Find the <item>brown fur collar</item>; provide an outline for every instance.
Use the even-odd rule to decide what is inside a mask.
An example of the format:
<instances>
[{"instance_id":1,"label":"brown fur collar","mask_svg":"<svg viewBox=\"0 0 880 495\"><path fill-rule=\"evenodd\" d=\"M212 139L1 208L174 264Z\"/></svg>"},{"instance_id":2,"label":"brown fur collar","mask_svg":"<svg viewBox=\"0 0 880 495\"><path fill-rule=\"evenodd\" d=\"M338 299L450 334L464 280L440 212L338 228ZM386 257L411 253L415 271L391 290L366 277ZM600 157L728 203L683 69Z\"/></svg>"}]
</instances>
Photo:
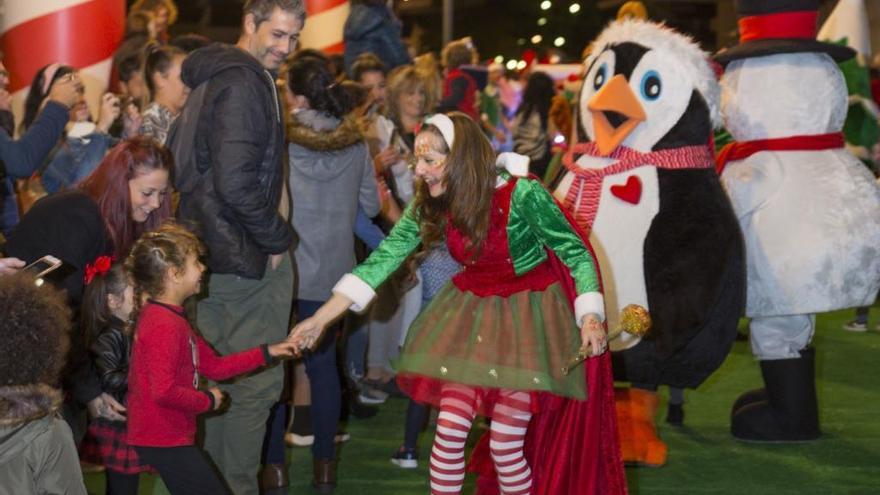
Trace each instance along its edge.
<instances>
[{"instance_id":1,"label":"brown fur collar","mask_svg":"<svg viewBox=\"0 0 880 495\"><path fill-rule=\"evenodd\" d=\"M346 148L364 140L364 136L358 121L350 116L346 116L336 128L328 131L318 131L292 117L288 119L287 136L291 142L315 151L332 151Z\"/></svg>"},{"instance_id":2,"label":"brown fur collar","mask_svg":"<svg viewBox=\"0 0 880 495\"><path fill-rule=\"evenodd\" d=\"M55 413L61 405L62 399L60 391L44 384L32 384L34 385L11 386L0 387L0 427L14 427Z\"/></svg>"}]
</instances>

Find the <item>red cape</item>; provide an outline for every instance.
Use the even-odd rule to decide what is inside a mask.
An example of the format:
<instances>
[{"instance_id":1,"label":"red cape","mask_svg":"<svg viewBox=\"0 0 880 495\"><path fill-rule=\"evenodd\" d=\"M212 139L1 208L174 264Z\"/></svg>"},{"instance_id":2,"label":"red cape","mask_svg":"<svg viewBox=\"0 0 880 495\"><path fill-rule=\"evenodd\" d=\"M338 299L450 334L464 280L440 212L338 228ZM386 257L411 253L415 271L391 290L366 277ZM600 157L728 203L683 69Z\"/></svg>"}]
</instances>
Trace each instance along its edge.
<instances>
[{"instance_id":1,"label":"red cape","mask_svg":"<svg viewBox=\"0 0 880 495\"><path fill-rule=\"evenodd\" d=\"M534 415L526 435L525 454L533 475L532 495L615 495L628 493L619 444L610 352L606 352L600 356L587 359L580 368L586 374L588 397L584 402L546 394L541 404L540 412ZM469 471L478 473L477 495L496 495L500 493L489 447L489 436L484 434L476 446L468 467ZM569 269L548 249L549 260L558 276L572 305L577 295ZM586 235L565 209L560 207L573 229L578 233L591 253L597 272L599 265Z\"/></svg>"}]
</instances>

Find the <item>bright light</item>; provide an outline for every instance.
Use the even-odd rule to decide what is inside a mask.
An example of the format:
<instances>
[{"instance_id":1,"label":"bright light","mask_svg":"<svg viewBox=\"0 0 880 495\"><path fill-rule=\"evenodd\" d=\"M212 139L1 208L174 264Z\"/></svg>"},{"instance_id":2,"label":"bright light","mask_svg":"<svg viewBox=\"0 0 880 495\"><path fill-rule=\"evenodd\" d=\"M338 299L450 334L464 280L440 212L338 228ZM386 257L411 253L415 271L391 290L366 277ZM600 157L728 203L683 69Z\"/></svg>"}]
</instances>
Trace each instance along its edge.
<instances>
[{"instance_id":1,"label":"bright light","mask_svg":"<svg viewBox=\"0 0 880 495\"><path fill-rule=\"evenodd\" d=\"M543 39L541 35L539 34L537 34L531 37L531 41L534 45L535 44L541 43L542 39Z\"/></svg>"},{"instance_id":2,"label":"bright light","mask_svg":"<svg viewBox=\"0 0 880 495\"><path fill-rule=\"evenodd\" d=\"M559 55L557 54L555 54L550 57L550 62L551 64L555 64L559 63L561 59Z\"/></svg>"},{"instance_id":3,"label":"bright light","mask_svg":"<svg viewBox=\"0 0 880 495\"><path fill-rule=\"evenodd\" d=\"M554 44L556 47L560 47L564 45L566 40L565 39L564 37L558 37L554 40Z\"/></svg>"},{"instance_id":4,"label":"bright light","mask_svg":"<svg viewBox=\"0 0 880 495\"><path fill-rule=\"evenodd\" d=\"M581 7L579 3L574 3L569 6L569 11L571 14L575 14L580 11Z\"/></svg>"},{"instance_id":5,"label":"bright light","mask_svg":"<svg viewBox=\"0 0 880 495\"><path fill-rule=\"evenodd\" d=\"M499 64L503 63L504 59L505 58L501 55L497 55L494 59L494 62L498 64Z\"/></svg>"},{"instance_id":6,"label":"bright light","mask_svg":"<svg viewBox=\"0 0 880 495\"><path fill-rule=\"evenodd\" d=\"M538 26L542 26L546 25L548 21L547 18L543 17L540 17L537 22Z\"/></svg>"},{"instance_id":7,"label":"bright light","mask_svg":"<svg viewBox=\"0 0 880 495\"><path fill-rule=\"evenodd\" d=\"M509 70L515 70L517 67L517 60L515 59L509 59L506 64L506 68Z\"/></svg>"},{"instance_id":8,"label":"bright light","mask_svg":"<svg viewBox=\"0 0 880 495\"><path fill-rule=\"evenodd\" d=\"M516 67L518 70L522 70L526 68L527 64L524 60L522 60L517 63Z\"/></svg>"},{"instance_id":9,"label":"bright light","mask_svg":"<svg viewBox=\"0 0 880 495\"><path fill-rule=\"evenodd\" d=\"M541 10L548 10L551 8L552 4L549 0L544 0L540 5Z\"/></svg>"}]
</instances>

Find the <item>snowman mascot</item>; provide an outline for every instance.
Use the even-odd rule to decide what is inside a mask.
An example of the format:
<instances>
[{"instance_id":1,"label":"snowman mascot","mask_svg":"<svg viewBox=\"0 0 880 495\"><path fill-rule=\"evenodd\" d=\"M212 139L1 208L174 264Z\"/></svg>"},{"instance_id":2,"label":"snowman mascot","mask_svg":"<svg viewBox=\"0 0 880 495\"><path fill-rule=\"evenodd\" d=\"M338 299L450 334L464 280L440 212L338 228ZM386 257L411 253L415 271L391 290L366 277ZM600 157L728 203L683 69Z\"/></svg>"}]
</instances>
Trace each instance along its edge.
<instances>
[{"instance_id":1,"label":"snowman mascot","mask_svg":"<svg viewBox=\"0 0 880 495\"><path fill-rule=\"evenodd\" d=\"M810 345L815 329L815 313L873 303L880 284L880 190L866 168L844 148L843 127L847 109L847 88L842 74L835 63L855 55L848 47L816 42L817 0L738 0L740 44L715 55L716 61L723 65L721 110L725 126L736 141L722 150L717 158L723 184L731 199L745 237L748 275L747 303L752 351L760 365L765 388L743 393L732 408L731 431L736 439L760 442L788 442L813 440L820 435L815 379L815 351Z\"/></svg>"}]
</instances>

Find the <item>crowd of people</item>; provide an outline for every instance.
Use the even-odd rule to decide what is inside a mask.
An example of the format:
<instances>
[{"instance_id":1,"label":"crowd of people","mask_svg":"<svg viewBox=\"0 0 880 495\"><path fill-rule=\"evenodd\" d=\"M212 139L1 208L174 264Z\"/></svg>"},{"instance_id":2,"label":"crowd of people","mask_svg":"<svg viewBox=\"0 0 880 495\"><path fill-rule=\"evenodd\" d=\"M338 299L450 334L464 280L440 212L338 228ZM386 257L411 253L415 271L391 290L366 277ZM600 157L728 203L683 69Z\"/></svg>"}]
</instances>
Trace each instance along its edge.
<instances>
[{"instance_id":1,"label":"crowd of people","mask_svg":"<svg viewBox=\"0 0 880 495\"><path fill-rule=\"evenodd\" d=\"M478 413L492 418L491 439L508 447L493 453L504 493L529 493L533 477L522 448L525 428L545 394L583 399L584 376L558 377L562 360L588 347L594 355L605 351L602 307L593 259L574 229L566 239L545 236L576 282L576 292L567 294L546 260L515 258L514 265L495 266L500 239L508 215L525 215L529 234L542 238L540 223L568 224L544 188L522 175L524 157L495 160L498 152L515 151L529 156L542 174L551 157L553 80L543 74L530 77L520 106L521 83L498 64L481 73L471 39L450 42L438 61L430 53L412 60L400 37L400 23L384 1L353 1L344 59L295 46L307 17L301 0L249 0L243 8L241 36L235 45L215 43L199 35L169 36L177 11L172 0L139 0L129 11L126 36L113 59L117 88L103 96L97 109L89 108L77 68L57 63L39 69L29 89L20 127L14 130L8 92L0 91L3 243L0 264L7 350L46 365L3 373L2 399L25 412L2 421L16 433L2 442L44 462L16 493L45 493L52 485L85 494L80 467L105 471L107 494L134 494L142 471L158 473L172 493L251 493L287 485L284 445L310 445L314 461L313 486L322 494L336 487L337 444L350 438L343 428L345 417L370 418L389 397L411 397L400 448L390 460L402 469L419 466L417 443L434 406L438 431L431 459L431 491L444 494L459 491L464 474L463 432ZM552 357L505 356L501 349L480 352L481 374L500 366L513 374L488 381L474 370L431 377L435 362L468 360L473 350L443 351L430 343L445 331L427 324L461 304L506 305L493 319L509 318L517 303L506 299L524 277L498 282L482 303L448 282L458 276L478 285L493 273L510 278L520 261L530 264L527 298L578 327L561 326L550 338L528 325L515 333L527 343L537 338L555 339ZM34 273L22 268L47 254L61 261L60 267L33 284ZM340 318L348 307L366 308L365 291L378 299L367 313ZM465 321L444 320L467 340ZM495 347L507 342L503 335L485 336ZM196 442L197 417L204 430L204 442ZM443 306L419 316L434 298ZM48 329L33 343L25 337L38 329ZM35 443L28 439L45 430L52 434ZM539 302L543 296L574 304ZM541 385L523 386L532 375ZM523 462L514 473L503 467Z\"/></svg>"},{"instance_id":2,"label":"crowd of people","mask_svg":"<svg viewBox=\"0 0 880 495\"><path fill-rule=\"evenodd\" d=\"M584 233L547 190L560 182L559 144L575 139L570 98L547 73L533 72L523 78L495 63L482 68L472 39L454 40L439 53L411 57L401 39L401 24L384 0L351 0L344 57L296 47L307 18L303 0L248 0L243 7L240 37L235 44L215 43L197 34L169 35L178 13L173 0L138 0L129 11L126 36L113 59L117 87L90 109L77 68L54 62L38 71L30 86L19 128L14 128L6 70L0 65L0 248L1 353L22 358L0 362L0 476L10 493L85 493L81 469L98 467L106 473L106 494L136 494L141 472L157 473L173 494L255 494L287 485L286 446L311 446L313 485L319 494L335 491L346 418L369 420L390 397L409 399L399 450L389 453L391 463L406 470L419 466L419 438L432 417L436 427L429 463L431 494L460 494L466 470L465 440L477 415L490 419L487 434L471 465L502 494L559 493L562 486L586 486L584 493L625 493L598 263ZM61 262L41 276L23 268L49 254ZM572 356L585 362L569 374Z\"/></svg>"}]
</instances>

